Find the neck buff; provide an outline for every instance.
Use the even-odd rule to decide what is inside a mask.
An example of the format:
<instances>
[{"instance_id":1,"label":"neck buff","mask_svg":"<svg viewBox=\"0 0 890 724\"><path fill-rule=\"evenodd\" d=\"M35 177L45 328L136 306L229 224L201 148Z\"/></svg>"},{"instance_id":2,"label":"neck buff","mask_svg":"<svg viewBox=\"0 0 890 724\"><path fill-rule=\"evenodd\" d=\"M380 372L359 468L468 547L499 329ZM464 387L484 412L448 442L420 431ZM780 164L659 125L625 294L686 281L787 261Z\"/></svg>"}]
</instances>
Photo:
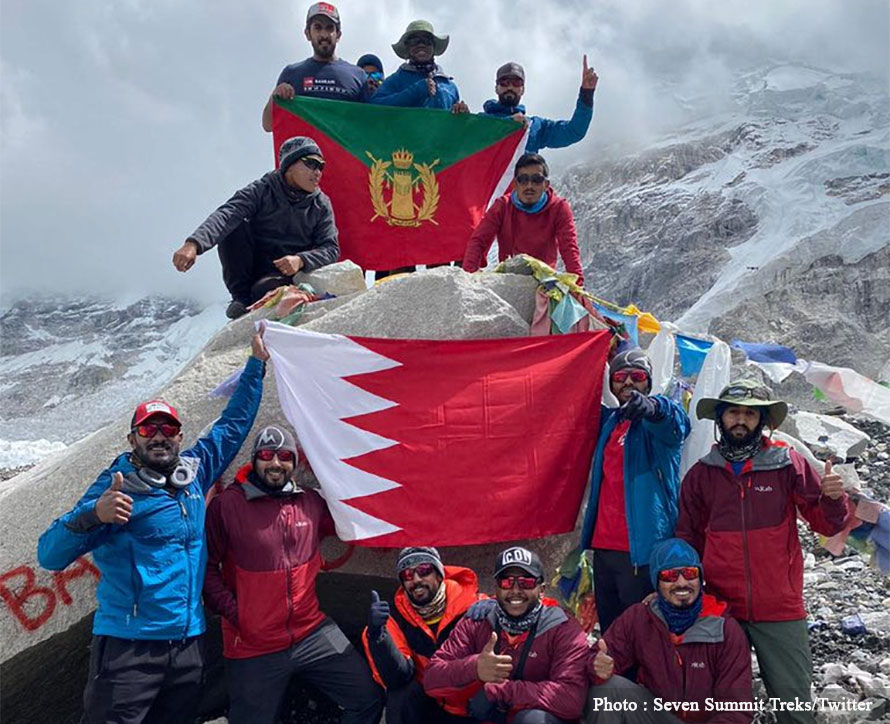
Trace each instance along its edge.
<instances>
[{"instance_id":1,"label":"neck buff","mask_svg":"<svg viewBox=\"0 0 890 724\"><path fill-rule=\"evenodd\" d=\"M702 608L702 594L700 590L698 598L690 607L684 608L675 607L662 597L660 591L657 595L657 603L670 632L676 635L682 634L697 620Z\"/></svg>"},{"instance_id":2,"label":"neck buff","mask_svg":"<svg viewBox=\"0 0 890 724\"><path fill-rule=\"evenodd\" d=\"M283 497L295 493L295 486L293 481L289 480L280 488L276 488L266 485L252 469L248 476L248 481L270 497Z\"/></svg>"},{"instance_id":3,"label":"neck buff","mask_svg":"<svg viewBox=\"0 0 890 724\"><path fill-rule=\"evenodd\" d=\"M510 616L498 605L494 608L497 621L501 629L512 635L516 635L521 634L529 630L537 621L543 606L539 598L536 606L528 611L522 617L516 618Z\"/></svg>"},{"instance_id":4,"label":"neck buff","mask_svg":"<svg viewBox=\"0 0 890 724\"><path fill-rule=\"evenodd\" d=\"M526 213L534 214L540 211L548 202L550 195L550 191L548 190L544 192L539 200L535 204L529 205L522 203L519 198L515 189L511 194L510 199L515 207Z\"/></svg>"},{"instance_id":5,"label":"neck buff","mask_svg":"<svg viewBox=\"0 0 890 724\"><path fill-rule=\"evenodd\" d=\"M412 606L426 623L434 623L441 619L444 613L446 604L446 587L443 579L437 592L433 598L429 603L421 605L413 602L409 595L408 599Z\"/></svg>"},{"instance_id":6,"label":"neck buff","mask_svg":"<svg viewBox=\"0 0 890 724\"><path fill-rule=\"evenodd\" d=\"M422 74L436 73L437 69L437 65L433 58L429 61L424 63L417 63L413 61L408 61L411 68Z\"/></svg>"},{"instance_id":7,"label":"neck buff","mask_svg":"<svg viewBox=\"0 0 890 724\"><path fill-rule=\"evenodd\" d=\"M717 423L720 433L720 438L718 442L718 450L725 459L730 462L741 462L753 458L755 454L759 451L762 445L762 432L764 425L763 419L756 429L750 440L740 443L733 441L728 433L723 426L722 420L718 419Z\"/></svg>"}]
</instances>

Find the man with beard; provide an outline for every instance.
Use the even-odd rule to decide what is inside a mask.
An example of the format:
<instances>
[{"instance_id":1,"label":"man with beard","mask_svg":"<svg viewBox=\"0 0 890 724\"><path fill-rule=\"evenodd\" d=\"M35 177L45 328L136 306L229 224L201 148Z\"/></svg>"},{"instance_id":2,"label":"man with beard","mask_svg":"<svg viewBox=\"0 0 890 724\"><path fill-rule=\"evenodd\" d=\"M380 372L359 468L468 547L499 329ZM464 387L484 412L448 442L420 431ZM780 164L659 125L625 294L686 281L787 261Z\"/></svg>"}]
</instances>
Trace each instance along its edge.
<instances>
[{"instance_id":1,"label":"man with beard","mask_svg":"<svg viewBox=\"0 0 890 724\"><path fill-rule=\"evenodd\" d=\"M751 720L753 708L750 651L744 632L727 611L727 604L702 591L703 571L698 554L684 541L672 537L653 546L649 569L655 593L625 611L598 642L589 659L589 674L592 684L586 724L658 723L677 724L680 720L672 714L658 710L655 699L678 704L689 720L714 724L744 724ZM631 669L637 670L636 684L618 675ZM636 702L635 712L607 704Z\"/></svg>"},{"instance_id":2,"label":"man with beard","mask_svg":"<svg viewBox=\"0 0 890 724\"><path fill-rule=\"evenodd\" d=\"M321 150L312 138L297 136L286 140L279 149L279 167L238 191L203 222L173 254L173 265L179 272L186 272L194 265L197 256L218 245L224 282L232 298L226 311L228 318L234 319L246 314L248 306L272 289L291 283L293 275L300 271L309 272L337 261L339 254L338 234L330 199L319 187L325 163Z\"/></svg>"},{"instance_id":3,"label":"man with beard","mask_svg":"<svg viewBox=\"0 0 890 724\"><path fill-rule=\"evenodd\" d=\"M843 530L853 513L839 475L833 473L829 461L821 478L811 464L794 450L763 435L764 428L777 429L787 414L786 402L772 400L769 388L750 379L729 383L716 398L702 398L695 409L699 419L713 419L720 436L716 445L686 473L681 488L677 535L691 544L699 553L708 572L708 590L728 602L732 615L740 622L756 652L760 670L769 696L787 702L809 705L812 667L803 597L803 561L797 529L798 514L818 533L829 537ZM813 712L776 711L779 722L814 722Z\"/></svg>"},{"instance_id":4,"label":"man with beard","mask_svg":"<svg viewBox=\"0 0 890 724\"><path fill-rule=\"evenodd\" d=\"M469 110L460 101L459 90L453 81L435 61L435 57L445 52L449 42L449 36L437 36L431 23L424 20L416 20L409 24L399 40L392 47L397 56L406 61L397 71L386 78L371 99L372 103L390 106L431 108L465 112Z\"/></svg>"},{"instance_id":5,"label":"man with beard","mask_svg":"<svg viewBox=\"0 0 890 724\"><path fill-rule=\"evenodd\" d=\"M281 426L267 426L254 439L252 459L238 471L233 482L211 502L207 515L208 564L204 592L206 604L222 616L223 650L230 703L228 721L232 724L273 724L290 680L295 675L315 685L343 708L343 724L374 724L379 720L383 705L382 691L374 682L366 663L338 627L320 611L314 584L322 563L319 545L323 537L334 532L333 522L323 499L316 491L296 486L293 479L299 453L294 436Z\"/></svg>"},{"instance_id":6,"label":"man with beard","mask_svg":"<svg viewBox=\"0 0 890 724\"><path fill-rule=\"evenodd\" d=\"M525 87L525 71L519 63L509 62L501 66L497 71L495 89L498 99L489 99L483 106L483 113L500 117L511 117L515 120L528 124L529 130L525 152L536 153L543 148L559 148L569 146L582 140L586 134L593 115L594 94L598 81L598 77L593 68L589 68L586 53L583 57L582 80L575 110L570 120L556 121L535 116L526 116L525 106L520 104Z\"/></svg>"},{"instance_id":7,"label":"man with beard","mask_svg":"<svg viewBox=\"0 0 890 724\"><path fill-rule=\"evenodd\" d=\"M578 275L578 284L583 284L583 275L573 214L569 203L550 188L549 169L545 159L536 153L524 153L514 167L514 190L496 200L474 230L467 244L462 264L464 271L473 272L484 266L491 243L497 238L499 261L518 254L529 254L554 268L557 263L557 253L561 257L567 272Z\"/></svg>"},{"instance_id":8,"label":"man with beard","mask_svg":"<svg viewBox=\"0 0 890 724\"><path fill-rule=\"evenodd\" d=\"M468 691L460 691L438 700L426 696L421 683L429 659L446 639L468 609L478 598L477 575L468 568L443 565L437 549L430 547L408 547L400 551L396 567L400 585L395 595L393 608L373 590L368 625L362 636L365 650L376 680L387 689L386 718L387 724L410 724L414 722L437 724L465 721Z\"/></svg>"},{"instance_id":9,"label":"man with beard","mask_svg":"<svg viewBox=\"0 0 890 724\"><path fill-rule=\"evenodd\" d=\"M594 589L600 629L604 634L623 611L653 592L648 565L653 545L674 535L678 512L682 445L690 430L688 417L681 405L661 395L651 395L652 369L649 359L641 349L633 348L615 355L609 366L609 388L619 403L619 408L602 408L598 438L591 474L590 492L579 547L593 551Z\"/></svg>"},{"instance_id":10,"label":"man with beard","mask_svg":"<svg viewBox=\"0 0 890 724\"><path fill-rule=\"evenodd\" d=\"M477 690L467 707L470 715L478 721L520 724L558 724L575 721L581 716L587 689L586 671L588 652L586 636L575 619L551 601L543 602L544 572L538 555L524 548L512 547L500 553L495 566L496 601L481 614L463 618L431 659L423 680L425 690L432 697L448 696L473 685Z\"/></svg>"},{"instance_id":11,"label":"man with beard","mask_svg":"<svg viewBox=\"0 0 890 724\"><path fill-rule=\"evenodd\" d=\"M263 130L272 132L272 109L276 97L286 100L293 99L297 94L326 99L365 102L373 95L373 88L368 85L366 71L337 57L336 46L342 35L339 13L335 6L326 2L317 2L308 9L304 33L313 50L313 55L306 60L286 66L281 72L276 85L263 111L262 118Z\"/></svg>"},{"instance_id":12,"label":"man with beard","mask_svg":"<svg viewBox=\"0 0 890 724\"><path fill-rule=\"evenodd\" d=\"M165 401L153 400L140 404L132 416L128 440L132 450L119 456L99 476L71 511L54 521L38 542L38 561L49 570L62 570L80 556L90 552L102 575L96 593L98 605L94 618L89 670L84 698L84 723L97 724L132 722L192 722L198 702L203 670L202 635L206 629L201 595L206 560L204 539L205 495L234 458L246 438L259 407L267 352L259 334L252 340L252 352L229 403L207 434L181 453L182 432L179 412Z\"/></svg>"}]
</instances>

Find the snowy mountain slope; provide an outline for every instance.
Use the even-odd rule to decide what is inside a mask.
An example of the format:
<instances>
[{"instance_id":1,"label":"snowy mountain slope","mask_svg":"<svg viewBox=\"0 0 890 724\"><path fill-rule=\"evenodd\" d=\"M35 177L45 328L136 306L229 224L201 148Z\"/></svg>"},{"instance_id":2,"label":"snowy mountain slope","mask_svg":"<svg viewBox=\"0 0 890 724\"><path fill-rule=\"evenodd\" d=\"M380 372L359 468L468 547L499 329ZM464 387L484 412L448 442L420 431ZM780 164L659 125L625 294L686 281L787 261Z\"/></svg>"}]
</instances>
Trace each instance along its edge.
<instances>
[{"instance_id":1,"label":"snowy mountain slope","mask_svg":"<svg viewBox=\"0 0 890 724\"><path fill-rule=\"evenodd\" d=\"M739 80L734 114L703 118L638 156L601 160L589 168L572 168L560 185L573 204L589 285L594 293L618 303L635 302L688 331L790 344L801 356L849 365L876 376L890 357L890 114L887 89L869 76L833 75L822 70L785 65L746 75Z\"/></svg>"},{"instance_id":2,"label":"snowy mountain slope","mask_svg":"<svg viewBox=\"0 0 890 724\"><path fill-rule=\"evenodd\" d=\"M58 298L22 299L5 310L0 318L0 468L29 463L29 449L36 453L58 443L69 444L101 427L162 387L203 348L207 341L225 322L222 305L202 309L191 302L152 297L126 304L93 299Z\"/></svg>"}]
</instances>

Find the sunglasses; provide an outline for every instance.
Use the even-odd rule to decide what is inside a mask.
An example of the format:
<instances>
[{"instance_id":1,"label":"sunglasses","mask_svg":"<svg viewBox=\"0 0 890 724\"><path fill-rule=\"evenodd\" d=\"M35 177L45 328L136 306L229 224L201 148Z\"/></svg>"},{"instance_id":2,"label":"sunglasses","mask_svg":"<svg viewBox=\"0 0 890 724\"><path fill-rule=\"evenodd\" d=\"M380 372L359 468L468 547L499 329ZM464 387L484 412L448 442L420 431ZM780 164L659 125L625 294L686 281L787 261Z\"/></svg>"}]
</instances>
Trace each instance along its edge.
<instances>
[{"instance_id":1,"label":"sunglasses","mask_svg":"<svg viewBox=\"0 0 890 724\"><path fill-rule=\"evenodd\" d=\"M293 462L295 458L294 453L288 450L263 449L256 452L255 457L260 460L268 462L277 457L280 462Z\"/></svg>"},{"instance_id":2,"label":"sunglasses","mask_svg":"<svg viewBox=\"0 0 890 724\"><path fill-rule=\"evenodd\" d=\"M306 158L302 158L304 159L299 159L305 166L311 170L316 171L323 171L325 166L325 162L314 159Z\"/></svg>"},{"instance_id":3,"label":"sunglasses","mask_svg":"<svg viewBox=\"0 0 890 724\"><path fill-rule=\"evenodd\" d=\"M147 438L152 438L160 431L163 436L171 439L180 433L181 427L178 425L170 423L150 423L136 426L134 430L140 437Z\"/></svg>"},{"instance_id":4,"label":"sunglasses","mask_svg":"<svg viewBox=\"0 0 890 724\"><path fill-rule=\"evenodd\" d=\"M619 370L611 374L611 381L617 383L624 383L629 378L635 383L639 383L647 381L648 377L647 373L643 370L629 369Z\"/></svg>"},{"instance_id":5,"label":"sunglasses","mask_svg":"<svg viewBox=\"0 0 890 724\"><path fill-rule=\"evenodd\" d=\"M368 77L373 80L382 81L384 78L384 74L379 71L373 71L368 73Z\"/></svg>"},{"instance_id":6,"label":"sunglasses","mask_svg":"<svg viewBox=\"0 0 890 724\"><path fill-rule=\"evenodd\" d=\"M427 46L432 46L433 42L430 37L423 35L416 35L414 36L410 36L404 40L406 47Z\"/></svg>"},{"instance_id":7,"label":"sunglasses","mask_svg":"<svg viewBox=\"0 0 890 724\"><path fill-rule=\"evenodd\" d=\"M751 388L738 386L728 388L722 396L722 398L736 400L752 398L766 401L770 401L770 393L766 388L760 387Z\"/></svg>"},{"instance_id":8,"label":"sunglasses","mask_svg":"<svg viewBox=\"0 0 890 724\"><path fill-rule=\"evenodd\" d=\"M530 184L540 185L544 183L548 178L541 174L521 174L515 177L515 181L517 185L525 185Z\"/></svg>"},{"instance_id":9,"label":"sunglasses","mask_svg":"<svg viewBox=\"0 0 890 724\"><path fill-rule=\"evenodd\" d=\"M687 581L699 579L699 569L694 566L681 567L663 570L658 573L658 580L664 582L676 582L681 575Z\"/></svg>"},{"instance_id":10,"label":"sunglasses","mask_svg":"<svg viewBox=\"0 0 890 724\"><path fill-rule=\"evenodd\" d=\"M504 77L497 80L497 85L504 87L509 87L520 88L524 86L524 81L518 78Z\"/></svg>"},{"instance_id":11,"label":"sunglasses","mask_svg":"<svg viewBox=\"0 0 890 724\"><path fill-rule=\"evenodd\" d=\"M513 576L497 577L497 584L500 589L505 590L511 590L515 583L521 590L530 590L535 588L539 582L538 578L530 576Z\"/></svg>"},{"instance_id":12,"label":"sunglasses","mask_svg":"<svg viewBox=\"0 0 890 724\"><path fill-rule=\"evenodd\" d=\"M415 574L421 578L428 576L437 570L434 565L430 563L424 563L416 566L403 569L399 573L399 577L401 580L406 582L412 580Z\"/></svg>"}]
</instances>

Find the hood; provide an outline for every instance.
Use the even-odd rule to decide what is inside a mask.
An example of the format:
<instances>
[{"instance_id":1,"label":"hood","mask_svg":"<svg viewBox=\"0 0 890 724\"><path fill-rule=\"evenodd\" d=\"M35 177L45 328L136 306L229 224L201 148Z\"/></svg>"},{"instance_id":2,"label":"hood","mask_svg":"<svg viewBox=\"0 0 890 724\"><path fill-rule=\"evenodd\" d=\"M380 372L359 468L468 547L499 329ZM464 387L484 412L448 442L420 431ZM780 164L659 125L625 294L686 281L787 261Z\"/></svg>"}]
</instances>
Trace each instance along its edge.
<instances>
[{"instance_id":1,"label":"hood","mask_svg":"<svg viewBox=\"0 0 890 724\"><path fill-rule=\"evenodd\" d=\"M446 587L446 612L445 617L450 620L463 612L478 599L478 578L474 571L465 567L444 565L445 574L444 583ZM413 621L419 625L423 625L411 603L403 586L399 585L394 597L395 605L406 620Z\"/></svg>"},{"instance_id":2,"label":"hood","mask_svg":"<svg viewBox=\"0 0 890 724\"><path fill-rule=\"evenodd\" d=\"M234 478L234 482L242 486L243 492L247 500L250 501L260 498L284 497L288 495L304 492L292 481L288 481L282 489L282 496L272 496L262 488L254 483L251 479L252 467L252 463L245 463L237 472Z\"/></svg>"},{"instance_id":3,"label":"hood","mask_svg":"<svg viewBox=\"0 0 890 724\"><path fill-rule=\"evenodd\" d=\"M657 574L663 570L686 566L696 566L703 576L703 568L698 553L684 540L677 538L671 538L659 542L654 545L651 552L649 562L651 583L654 589L658 590Z\"/></svg>"},{"instance_id":4,"label":"hood","mask_svg":"<svg viewBox=\"0 0 890 724\"><path fill-rule=\"evenodd\" d=\"M763 436L761 449L751 459L746 460L742 469L742 473L780 469L791 464L790 448L783 441L775 441ZM726 469L732 472L732 465L720 453L716 443L707 455L700 459L704 465Z\"/></svg>"},{"instance_id":5,"label":"hood","mask_svg":"<svg viewBox=\"0 0 890 724\"><path fill-rule=\"evenodd\" d=\"M720 643L724 641L724 629L728 606L725 602L719 601L710 594L702 593L702 608L695 623L680 635L671 634L667 629L667 624L659 607L656 603L657 594L652 593L642 603L655 618L665 626L665 631L675 643L681 644L704 643Z\"/></svg>"},{"instance_id":6,"label":"hood","mask_svg":"<svg viewBox=\"0 0 890 724\"><path fill-rule=\"evenodd\" d=\"M526 114L525 106L521 103L514 106L510 106L503 104L495 98L487 100L483 105L483 111L487 114L501 116L510 116L516 113Z\"/></svg>"},{"instance_id":7,"label":"hood","mask_svg":"<svg viewBox=\"0 0 890 724\"><path fill-rule=\"evenodd\" d=\"M450 76L445 73L443 68L439 64L435 63L433 73L435 78L439 78L447 80L450 80ZM407 61L401 65L398 70L418 74L422 73L419 69Z\"/></svg>"}]
</instances>

